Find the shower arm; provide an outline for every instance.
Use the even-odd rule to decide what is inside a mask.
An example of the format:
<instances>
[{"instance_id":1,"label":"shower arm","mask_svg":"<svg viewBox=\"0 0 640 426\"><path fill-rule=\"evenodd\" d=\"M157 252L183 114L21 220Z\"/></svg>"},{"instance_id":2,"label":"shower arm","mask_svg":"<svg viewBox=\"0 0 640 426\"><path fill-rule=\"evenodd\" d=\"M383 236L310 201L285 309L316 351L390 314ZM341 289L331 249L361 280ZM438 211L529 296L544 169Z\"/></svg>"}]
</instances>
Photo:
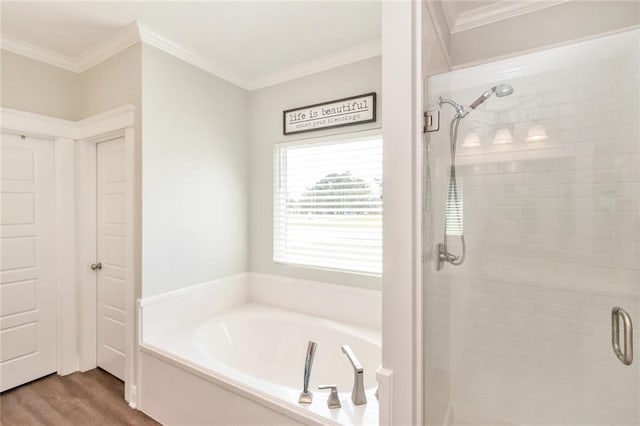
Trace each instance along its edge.
<instances>
[{"instance_id":1,"label":"shower arm","mask_svg":"<svg viewBox=\"0 0 640 426\"><path fill-rule=\"evenodd\" d=\"M462 118L467 115L470 111L466 111L465 107L450 99L439 97L439 106L442 106L442 104L448 104L452 106L455 110L456 112L456 116L454 116L454 120L457 117Z\"/></svg>"}]
</instances>

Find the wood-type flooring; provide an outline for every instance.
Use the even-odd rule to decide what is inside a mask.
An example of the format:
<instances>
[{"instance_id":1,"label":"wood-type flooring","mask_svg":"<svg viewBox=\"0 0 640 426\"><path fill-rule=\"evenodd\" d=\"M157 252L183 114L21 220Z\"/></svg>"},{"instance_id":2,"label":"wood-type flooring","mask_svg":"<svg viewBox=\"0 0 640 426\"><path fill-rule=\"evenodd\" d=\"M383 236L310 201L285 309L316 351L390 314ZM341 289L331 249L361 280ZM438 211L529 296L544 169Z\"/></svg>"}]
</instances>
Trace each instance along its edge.
<instances>
[{"instance_id":1,"label":"wood-type flooring","mask_svg":"<svg viewBox=\"0 0 640 426\"><path fill-rule=\"evenodd\" d=\"M53 374L7 391L0 394L0 426L19 426L42 425L60 426L73 425L159 425L155 421L141 412L130 408L124 398L124 383L99 368L82 373L76 373L63 377Z\"/></svg>"}]
</instances>

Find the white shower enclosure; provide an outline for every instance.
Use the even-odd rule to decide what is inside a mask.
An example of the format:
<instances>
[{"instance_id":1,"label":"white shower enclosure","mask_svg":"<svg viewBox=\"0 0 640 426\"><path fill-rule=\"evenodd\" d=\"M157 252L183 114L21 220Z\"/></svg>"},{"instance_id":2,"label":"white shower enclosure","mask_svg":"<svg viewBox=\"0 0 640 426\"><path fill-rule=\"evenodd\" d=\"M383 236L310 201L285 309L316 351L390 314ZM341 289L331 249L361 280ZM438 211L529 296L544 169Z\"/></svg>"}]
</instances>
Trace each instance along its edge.
<instances>
[{"instance_id":1,"label":"white shower enclosure","mask_svg":"<svg viewBox=\"0 0 640 426\"><path fill-rule=\"evenodd\" d=\"M640 29L627 29L474 65L433 73L424 80L426 108L440 110L440 130L427 133L424 140L423 197L424 420L426 424L510 425L521 424L640 424L640 275ZM467 244L466 260L457 267L446 262L442 270L436 270L437 244L443 241L450 161L449 123L455 111L448 105L439 106L439 96L468 106L485 91L498 84L510 84L515 90L510 96L492 97L468 114L460 123L456 161L463 230ZM614 317L618 329L612 330L612 309L621 307L635 324L624 327L624 318ZM634 331L635 343L626 347L624 340ZM619 343L620 358L615 354L611 339ZM453 238L450 250L457 253L461 248ZM633 348L636 357L627 365Z\"/></svg>"}]
</instances>

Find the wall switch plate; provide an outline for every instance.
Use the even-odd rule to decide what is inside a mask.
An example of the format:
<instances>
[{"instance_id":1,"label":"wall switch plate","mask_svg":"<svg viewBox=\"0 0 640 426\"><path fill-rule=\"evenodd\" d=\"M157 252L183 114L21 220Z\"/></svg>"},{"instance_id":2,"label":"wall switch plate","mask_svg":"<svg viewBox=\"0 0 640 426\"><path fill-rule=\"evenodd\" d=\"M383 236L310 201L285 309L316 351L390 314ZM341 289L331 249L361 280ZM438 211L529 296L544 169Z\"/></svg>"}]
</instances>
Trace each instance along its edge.
<instances>
[{"instance_id":1,"label":"wall switch plate","mask_svg":"<svg viewBox=\"0 0 640 426\"><path fill-rule=\"evenodd\" d=\"M431 110L424 112L424 126L423 133L438 131L439 129L439 110Z\"/></svg>"}]
</instances>

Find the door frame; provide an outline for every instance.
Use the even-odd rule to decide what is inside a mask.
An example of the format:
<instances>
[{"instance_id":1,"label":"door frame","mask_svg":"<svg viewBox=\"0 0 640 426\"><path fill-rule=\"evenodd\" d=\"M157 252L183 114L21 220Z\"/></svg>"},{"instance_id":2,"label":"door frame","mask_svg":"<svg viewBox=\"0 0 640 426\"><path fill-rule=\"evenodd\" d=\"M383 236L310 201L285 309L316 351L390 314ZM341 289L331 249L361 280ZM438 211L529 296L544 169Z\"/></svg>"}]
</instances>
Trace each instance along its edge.
<instances>
[{"instance_id":1,"label":"door frame","mask_svg":"<svg viewBox=\"0 0 640 426\"><path fill-rule=\"evenodd\" d=\"M136 390L135 355L137 350L135 309L137 261L136 248L137 236L139 232L136 184L138 177L135 154L135 124L136 108L132 105L126 105L77 122L9 108L1 108L2 123L0 128L3 133L31 136L51 141L54 145L55 189L55 214L57 318L57 374L65 375L78 371L86 371L96 367L96 321L95 276L88 267L95 259L96 243L95 189L96 167L95 156L97 143L123 137L125 141L126 199L127 240L125 253L127 266L125 301L126 364L125 369L125 398L134 409L136 405Z\"/></svg>"},{"instance_id":2,"label":"door frame","mask_svg":"<svg viewBox=\"0 0 640 426\"><path fill-rule=\"evenodd\" d=\"M423 424L423 358L422 259L422 183L420 178L422 167L422 118L423 108L422 79L424 63L428 59L423 56L423 28L424 10L421 1L389 1L382 4L382 95L384 155L384 201L383 232L384 250L382 288L382 367L377 371L380 399L379 425Z\"/></svg>"},{"instance_id":3,"label":"door frame","mask_svg":"<svg viewBox=\"0 0 640 426\"><path fill-rule=\"evenodd\" d=\"M57 375L66 375L78 370L76 334L75 259L75 203L73 191L69 191L75 184L73 154L75 130L75 122L6 108L2 108L2 133L28 136L52 142L54 150L54 172L55 226L54 233L56 252L55 258L56 312L56 360Z\"/></svg>"},{"instance_id":4,"label":"door frame","mask_svg":"<svg viewBox=\"0 0 640 426\"><path fill-rule=\"evenodd\" d=\"M85 135L75 143L75 164L77 172L76 186L77 220L77 262L76 274L78 282L79 318L81 326L78 330L79 344L79 371L86 371L97 367L97 281L95 273L88 267L97 260L97 190L96 186L97 166L97 144L116 139L124 139L126 184L125 185L125 214L126 224L125 262L127 266L125 280L125 399L133 408L137 405L136 389L135 356L137 345L135 329L135 307L136 289L135 280L137 268L135 250L137 230L136 224L137 214L136 204L135 129L135 113L132 107L91 118L89 123L85 119Z\"/></svg>"}]
</instances>

